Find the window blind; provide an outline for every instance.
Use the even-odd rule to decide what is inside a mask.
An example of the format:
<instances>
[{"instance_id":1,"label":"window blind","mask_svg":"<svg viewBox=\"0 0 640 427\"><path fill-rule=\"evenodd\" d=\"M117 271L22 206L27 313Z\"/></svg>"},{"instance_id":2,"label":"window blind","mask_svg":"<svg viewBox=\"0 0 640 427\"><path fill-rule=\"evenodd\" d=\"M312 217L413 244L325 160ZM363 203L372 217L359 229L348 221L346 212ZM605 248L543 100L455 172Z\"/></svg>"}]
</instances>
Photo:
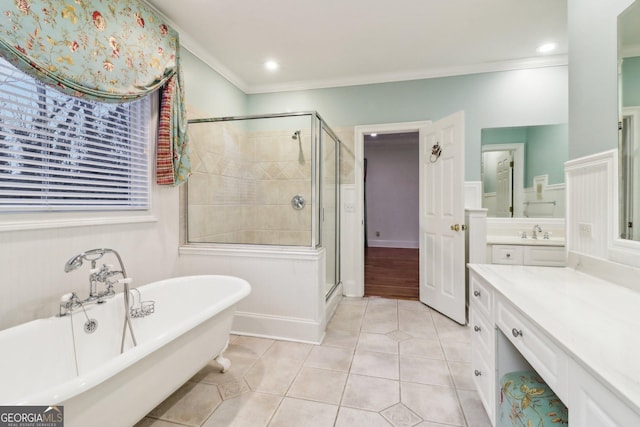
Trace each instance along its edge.
<instances>
[{"instance_id":1,"label":"window blind","mask_svg":"<svg viewBox=\"0 0 640 427\"><path fill-rule=\"evenodd\" d=\"M65 95L28 76L0 58L0 211L118 210L149 209L149 157L148 152L150 105L149 96L135 102L116 104L109 104Z\"/></svg>"}]
</instances>

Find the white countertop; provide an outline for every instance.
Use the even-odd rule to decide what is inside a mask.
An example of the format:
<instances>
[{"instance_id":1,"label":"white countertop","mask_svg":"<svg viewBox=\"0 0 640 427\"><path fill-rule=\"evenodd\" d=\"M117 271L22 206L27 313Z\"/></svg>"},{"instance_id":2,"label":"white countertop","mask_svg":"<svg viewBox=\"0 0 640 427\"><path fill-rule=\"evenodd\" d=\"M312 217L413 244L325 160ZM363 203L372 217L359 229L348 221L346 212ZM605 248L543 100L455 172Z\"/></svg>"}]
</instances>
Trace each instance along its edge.
<instances>
[{"instance_id":1,"label":"white countertop","mask_svg":"<svg viewBox=\"0 0 640 427\"><path fill-rule=\"evenodd\" d=\"M496 290L510 301L544 331L575 360L582 365L636 410L640 413L640 293L635 291L568 268L486 264L468 264L470 268L493 285Z\"/></svg>"},{"instance_id":2,"label":"white countertop","mask_svg":"<svg viewBox=\"0 0 640 427\"><path fill-rule=\"evenodd\" d=\"M540 239L533 239L529 237L527 239L515 236L487 235L487 244L512 245L542 246L558 246L560 247L565 245L565 238L552 237L548 239L538 238Z\"/></svg>"}]
</instances>

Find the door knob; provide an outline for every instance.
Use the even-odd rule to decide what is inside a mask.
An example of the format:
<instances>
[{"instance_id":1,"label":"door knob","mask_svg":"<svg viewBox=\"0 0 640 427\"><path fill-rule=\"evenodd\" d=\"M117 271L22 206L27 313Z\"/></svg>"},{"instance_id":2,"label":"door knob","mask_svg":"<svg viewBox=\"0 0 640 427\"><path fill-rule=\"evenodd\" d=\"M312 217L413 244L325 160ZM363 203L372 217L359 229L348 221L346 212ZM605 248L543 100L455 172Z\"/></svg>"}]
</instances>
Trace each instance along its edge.
<instances>
[{"instance_id":1,"label":"door knob","mask_svg":"<svg viewBox=\"0 0 640 427\"><path fill-rule=\"evenodd\" d=\"M460 231L460 225L458 224L454 224L456 225L451 225L450 227L452 231L456 231L456 232Z\"/></svg>"}]
</instances>

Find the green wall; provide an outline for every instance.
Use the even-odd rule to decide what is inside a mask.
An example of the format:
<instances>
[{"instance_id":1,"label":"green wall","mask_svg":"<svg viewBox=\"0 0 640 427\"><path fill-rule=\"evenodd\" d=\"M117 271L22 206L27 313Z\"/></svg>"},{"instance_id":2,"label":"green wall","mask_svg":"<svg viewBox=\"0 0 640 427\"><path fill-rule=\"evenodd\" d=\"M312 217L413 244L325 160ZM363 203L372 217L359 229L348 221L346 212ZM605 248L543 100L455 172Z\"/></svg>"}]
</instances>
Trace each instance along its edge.
<instances>
[{"instance_id":1,"label":"green wall","mask_svg":"<svg viewBox=\"0 0 640 427\"><path fill-rule=\"evenodd\" d=\"M195 112L214 117L240 115L277 113L291 111L318 111L330 126L334 127L430 120L437 120L460 110L465 110L466 132L465 167L467 180L480 180L480 132L484 128L534 125L566 122L568 118L568 96L567 67L563 66L476 74L399 82L261 94L245 94L187 50L182 48L181 57L185 78L187 104Z\"/></svg>"},{"instance_id":2,"label":"green wall","mask_svg":"<svg viewBox=\"0 0 640 427\"><path fill-rule=\"evenodd\" d=\"M196 114L204 114L211 117L245 115L247 110L247 95L186 49L181 48L180 57L184 75L185 95L187 107L193 109Z\"/></svg>"},{"instance_id":3,"label":"green wall","mask_svg":"<svg viewBox=\"0 0 640 427\"><path fill-rule=\"evenodd\" d=\"M630 57L624 59L622 65L622 88L623 100L622 105L625 107L640 106L640 57Z\"/></svg>"},{"instance_id":4,"label":"green wall","mask_svg":"<svg viewBox=\"0 0 640 427\"><path fill-rule=\"evenodd\" d=\"M409 81L311 90L248 95L248 114L257 114L294 111L317 110L332 127L403 122L425 120L437 120L460 110L465 110L466 132L465 167L467 180L480 180L480 134L482 128L534 125L566 122L568 118L568 93L567 66L541 68L477 74Z\"/></svg>"}]
</instances>

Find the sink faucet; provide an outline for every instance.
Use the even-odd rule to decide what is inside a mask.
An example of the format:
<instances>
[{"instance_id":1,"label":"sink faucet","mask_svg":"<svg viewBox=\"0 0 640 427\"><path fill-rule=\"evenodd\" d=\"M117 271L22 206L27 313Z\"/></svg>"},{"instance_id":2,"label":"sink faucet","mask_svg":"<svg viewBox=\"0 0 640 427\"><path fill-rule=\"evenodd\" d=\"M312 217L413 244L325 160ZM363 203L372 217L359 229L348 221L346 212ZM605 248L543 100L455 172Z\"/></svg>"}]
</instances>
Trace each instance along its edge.
<instances>
[{"instance_id":1,"label":"sink faucet","mask_svg":"<svg viewBox=\"0 0 640 427\"><path fill-rule=\"evenodd\" d=\"M542 228L537 224L533 226L532 237L532 239L537 239L537 233L541 233L542 232Z\"/></svg>"}]
</instances>

